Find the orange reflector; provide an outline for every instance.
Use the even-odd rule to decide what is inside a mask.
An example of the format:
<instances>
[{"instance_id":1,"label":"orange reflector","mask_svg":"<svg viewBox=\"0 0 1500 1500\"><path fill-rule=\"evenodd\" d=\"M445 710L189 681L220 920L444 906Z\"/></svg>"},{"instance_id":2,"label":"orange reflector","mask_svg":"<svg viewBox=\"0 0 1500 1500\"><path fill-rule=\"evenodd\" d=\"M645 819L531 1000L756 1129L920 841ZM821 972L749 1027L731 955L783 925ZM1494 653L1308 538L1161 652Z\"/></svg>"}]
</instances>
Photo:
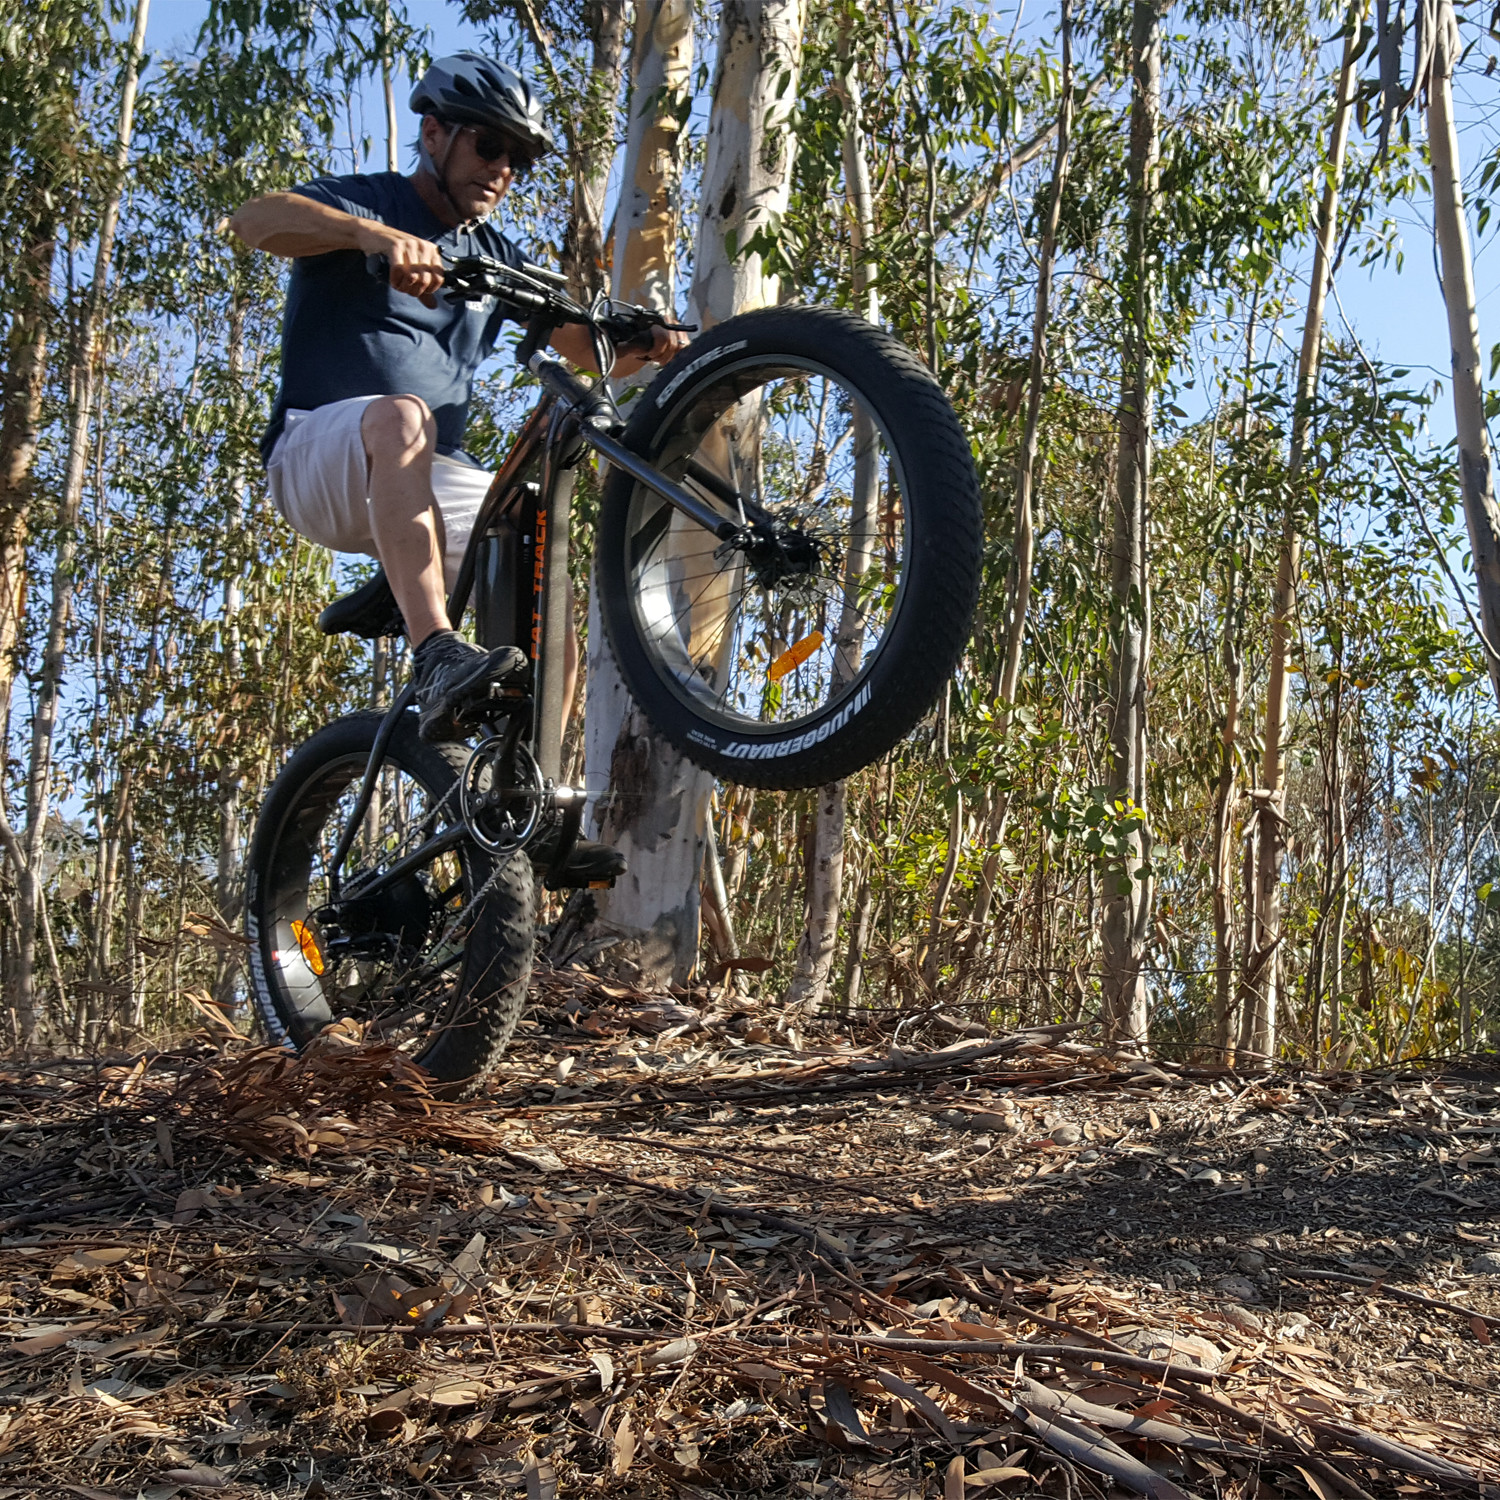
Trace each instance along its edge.
<instances>
[{"instance_id":1,"label":"orange reflector","mask_svg":"<svg viewBox=\"0 0 1500 1500\"><path fill-rule=\"evenodd\" d=\"M804 662L822 646L824 638L820 630L815 632L796 643L774 660L767 671L771 681L778 681Z\"/></svg>"},{"instance_id":2,"label":"orange reflector","mask_svg":"<svg viewBox=\"0 0 1500 1500\"><path fill-rule=\"evenodd\" d=\"M301 920L294 920L291 925L293 933L296 938L302 953L315 975L322 976L325 970L324 960L314 934Z\"/></svg>"}]
</instances>

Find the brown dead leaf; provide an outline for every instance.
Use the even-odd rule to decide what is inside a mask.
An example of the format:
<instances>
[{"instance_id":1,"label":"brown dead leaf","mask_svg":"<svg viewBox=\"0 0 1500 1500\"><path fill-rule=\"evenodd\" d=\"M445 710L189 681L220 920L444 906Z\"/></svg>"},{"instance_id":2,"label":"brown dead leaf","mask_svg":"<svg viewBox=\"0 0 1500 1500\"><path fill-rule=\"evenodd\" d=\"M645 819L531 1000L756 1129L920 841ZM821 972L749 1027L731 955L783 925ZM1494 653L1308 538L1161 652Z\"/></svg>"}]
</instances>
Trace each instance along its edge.
<instances>
[{"instance_id":1,"label":"brown dead leaf","mask_svg":"<svg viewBox=\"0 0 1500 1500\"><path fill-rule=\"evenodd\" d=\"M171 1332L171 1324L166 1324L155 1328L128 1335L105 1344L94 1352L96 1357L103 1360L108 1360L116 1358L123 1354L156 1345Z\"/></svg>"},{"instance_id":2,"label":"brown dead leaf","mask_svg":"<svg viewBox=\"0 0 1500 1500\"><path fill-rule=\"evenodd\" d=\"M179 1227L192 1223L200 1211L209 1205L213 1197L212 1189L195 1188L184 1190L178 1197L175 1204L172 1222Z\"/></svg>"},{"instance_id":3,"label":"brown dead leaf","mask_svg":"<svg viewBox=\"0 0 1500 1500\"><path fill-rule=\"evenodd\" d=\"M962 1455L957 1455L950 1460L945 1472L943 1500L964 1500L965 1482L965 1463Z\"/></svg>"},{"instance_id":4,"label":"brown dead leaf","mask_svg":"<svg viewBox=\"0 0 1500 1500\"><path fill-rule=\"evenodd\" d=\"M528 1462L524 1471L527 1495L527 1500L554 1500L557 1492L557 1478L555 1468L550 1462L533 1458Z\"/></svg>"},{"instance_id":5,"label":"brown dead leaf","mask_svg":"<svg viewBox=\"0 0 1500 1500\"><path fill-rule=\"evenodd\" d=\"M1338 1491L1334 1490L1327 1482L1302 1465L1293 1465L1297 1472L1302 1478L1316 1500L1339 1500Z\"/></svg>"},{"instance_id":6,"label":"brown dead leaf","mask_svg":"<svg viewBox=\"0 0 1500 1500\"><path fill-rule=\"evenodd\" d=\"M633 1429L631 1413L627 1412L615 1432L612 1442L612 1471L615 1477L621 1477L628 1472L637 1451L637 1438Z\"/></svg>"},{"instance_id":7,"label":"brown dead leaf","mask_svg":"<svg viewBox=\"0 0 1500 1500\"><path fill-rule=\"evenodd\" d=\"M697 1342L691 1339L678 1339L642 1356L641 1361L642 1368L649 1369L671 1364L682 1363L696 1353L698 1347Z\"/></svg>"},{"instance_id":8,"label":"brown dead leaf","mask_svg":"<svg viewBox=\"0 0 1500 1500\"><path fill-rule=\"evenodd\" d=\"M398 1408L378 1407L366 1415L365 1422L367 1430L376 1437L390 1437L402 1429L406 1420L404 1412Z\"/></svg>"},{"instance_id":9,"label":"brown dead leaf","mask_svg":"<svg viewBox=\"0 0 1500 1500\"><path fill-rule=\"evenodd\" d=\"M15 1355L28 1356L44 1353L61 1346L76 1338L82 1337L101 1326L102 1320L96 1319L47 1329L10 1345L10 1352Z\"/></svg>"},{"instance_id":10,"label":"brown dead leaf","mask_svg":"<svg viewBox=\"0 0 1500 1500\"><path fill-rule=\"evenodd\" d=\"M194 1488L209 1489L221 1489L229 1484L229 1474L206 1464L196 1463L190 1466L170 1469L163 1471L162 1477L170 1482Z\"/></svg>"}]
</instances>

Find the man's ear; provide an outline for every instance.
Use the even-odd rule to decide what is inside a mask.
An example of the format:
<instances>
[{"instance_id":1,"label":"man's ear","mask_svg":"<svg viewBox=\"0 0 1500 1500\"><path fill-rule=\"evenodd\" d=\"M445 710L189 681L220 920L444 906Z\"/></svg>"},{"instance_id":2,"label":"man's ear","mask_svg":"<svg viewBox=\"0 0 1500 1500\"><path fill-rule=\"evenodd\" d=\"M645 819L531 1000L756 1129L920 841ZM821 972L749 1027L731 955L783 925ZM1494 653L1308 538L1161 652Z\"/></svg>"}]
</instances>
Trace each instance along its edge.
<instances>
[{"instance_id":1,"label":"man's ear","mask_svg":"<svg viewBox=\"0 0 1500 1500\"><path fill-rule=\"evenodd\" d=\"M421 144L429 159L435 160L440 154L449 134L447 128L435 115L427 114L422 117L420 136Z\"/></svg>"}]
</instances>

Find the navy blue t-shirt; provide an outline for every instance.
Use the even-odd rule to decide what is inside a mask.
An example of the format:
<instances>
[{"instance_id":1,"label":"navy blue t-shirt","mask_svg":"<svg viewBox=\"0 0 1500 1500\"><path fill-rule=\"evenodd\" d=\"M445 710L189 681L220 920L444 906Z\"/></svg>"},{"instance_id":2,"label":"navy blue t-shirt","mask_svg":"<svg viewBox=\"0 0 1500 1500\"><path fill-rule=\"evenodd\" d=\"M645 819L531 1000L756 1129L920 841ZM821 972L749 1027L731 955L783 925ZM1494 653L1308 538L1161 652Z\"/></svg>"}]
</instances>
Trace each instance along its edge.
<instances>
[{"instance_id":1,"label":"navy blue t-shirt","mask_svg":"<svg viewBox=\"0 0 1500 1500\"><path fill-rule=\"evenodd\" d=\"M516 310L491 298L481 302L459 301L439 291L434 310L367 272L363 252L348 249L293 259L283 322L281 386L260 451L267 460L282 430L287 409L310 409L355 396L413 394L422 398L436 417L438 450L451 452L462 446L473 377L480 362L492 352L502 324ZM378 221L434 242L454 256L481 254L517 267L524 262L520 250L499 231L487 225L449 228L431 212L408 177L387 173L320 178L294 191L355 216Z\"/></svg>"}]
</instances>

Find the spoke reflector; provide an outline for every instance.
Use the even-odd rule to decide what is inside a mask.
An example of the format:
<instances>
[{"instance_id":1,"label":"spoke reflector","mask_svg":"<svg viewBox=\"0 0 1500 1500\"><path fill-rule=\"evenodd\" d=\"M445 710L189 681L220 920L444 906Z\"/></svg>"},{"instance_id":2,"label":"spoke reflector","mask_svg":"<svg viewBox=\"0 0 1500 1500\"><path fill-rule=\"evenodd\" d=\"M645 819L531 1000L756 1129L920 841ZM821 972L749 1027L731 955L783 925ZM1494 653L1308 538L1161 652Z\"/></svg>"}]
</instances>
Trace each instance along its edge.
<instances>
[{"instance_id":1,"label":"spoke reflector","mask_svg":"<svg viewBox=\"0 0 1500 1500\"><path fill-rule=\"evenodd\" d=\"M311 930L300 920L293 919L291 926L303 955L314 974L321 977L325 971L325 964L317 941Z\"/></svg>"},{"instance_id":2,"label":"spoke reflector","mask_svg":"<svg viewBox=\"0 0 1500 1500\"><path fill-rule=\"evenodd\" d=\"M793 645L773 661L768 670L770 681L777 682L804 662L822 646L824 638L820 630L813 633Z\"/></svg>"}]
</instances>

